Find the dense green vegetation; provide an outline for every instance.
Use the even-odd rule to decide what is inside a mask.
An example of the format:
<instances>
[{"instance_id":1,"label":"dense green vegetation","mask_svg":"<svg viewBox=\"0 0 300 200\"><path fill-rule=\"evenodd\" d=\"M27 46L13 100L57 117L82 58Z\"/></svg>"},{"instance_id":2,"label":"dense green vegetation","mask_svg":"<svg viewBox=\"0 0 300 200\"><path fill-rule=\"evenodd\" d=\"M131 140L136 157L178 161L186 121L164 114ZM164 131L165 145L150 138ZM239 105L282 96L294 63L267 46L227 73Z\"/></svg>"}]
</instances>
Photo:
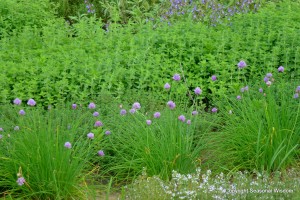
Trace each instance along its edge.
<instances>
[{"instance_id":1,"label":"dense green vegetation","mask_svg":"<svg viewBox=\"0 0 300 200\"><path fill-rule=\"evenodd\" d=\"M293 173L299 169L300 57L300 2L291 0L275 1L214 1L152 0L142 1L44 0L40 1L26 0L1 0L0 6L0 198L61 199L77 199L104 198L102 186L107 184L106 195L110 193L113 185L121 195L121 199L150 199L155 195L160 199L185 199L246 198L251 199L258 196L251 194L228 193L229 190L256 190L265 189L286 191L272 194L266 192L258 197L262 199L299 198L299 173ZM207 171L201 174L200 169Z\"/></svg>"}]
</instances>

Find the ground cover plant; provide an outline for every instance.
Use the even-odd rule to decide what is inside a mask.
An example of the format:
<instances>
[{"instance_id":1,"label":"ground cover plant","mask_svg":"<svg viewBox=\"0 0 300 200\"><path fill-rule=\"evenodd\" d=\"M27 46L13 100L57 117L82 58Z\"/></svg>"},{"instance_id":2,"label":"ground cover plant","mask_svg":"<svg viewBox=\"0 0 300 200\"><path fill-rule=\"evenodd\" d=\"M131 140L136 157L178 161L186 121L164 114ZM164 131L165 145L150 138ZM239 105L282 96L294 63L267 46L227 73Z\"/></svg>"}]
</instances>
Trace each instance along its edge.
<instances>
[{"instance_id":1,"label":"ground cover plant","mask_svg":"<svg viewBox=\"0 0 300 200\"><path fill-rule=\"evenodd\" d=\"M0 3L0 199L149 199L211 199L299 199L300 178L299 174L300 92L299 41L299 2L286 0L282 1L94 1L11 1L5 0Z\"/></svg>"}]
</instances>

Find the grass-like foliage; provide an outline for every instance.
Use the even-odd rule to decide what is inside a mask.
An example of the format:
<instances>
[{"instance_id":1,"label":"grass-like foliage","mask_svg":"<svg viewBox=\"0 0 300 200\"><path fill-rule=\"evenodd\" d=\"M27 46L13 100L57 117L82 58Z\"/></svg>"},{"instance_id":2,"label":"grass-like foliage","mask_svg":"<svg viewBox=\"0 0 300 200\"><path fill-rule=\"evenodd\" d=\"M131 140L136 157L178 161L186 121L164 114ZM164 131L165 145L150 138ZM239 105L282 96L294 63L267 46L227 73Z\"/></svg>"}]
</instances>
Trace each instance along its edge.
<instances>
[{"instance_id":1,"label":"grass-like foliage","mask_svg":"<svg viewBox=\"0 0 300 200\"><path fill-rule=\"evenodd\" d=\"M97 156L97 146L102 138L101 127L95 132L93 137L87 135L93 127L94 118L91 113L83 109L73 110L71 108L51 109L46 111L40 108L27 108L19 112L20 106L8 106L1 108L1 119L2 129L0 143L0 192L1 196L10 196L25 199L56 199L81 198L86 194L85 182L87 174L93 170L94 166L89 162Z\"/></svg>"},{"instance_id":2,"label":"grass-like foliage","mask_svg":"<svg viewBox=\"0 0 300 200\"><path fill-rule=\"evenodd\" d=\"M266 83L261 80L261 85L246 88L242 88L240 93L237 97L231 98L226 102L222 101L225 108L223 113L224 127L220 132L213 134L212 139L216 144L214 154L220 162L218 166L222 166L226 170L232 171L245 169L249 170L254 169L271 171L285 169L299 162L300 120L300 104L298 96L299 88L292 82L283 81L282 77L285 74L274 73L274 76L269 72L265 78Z\"/></svg>"}]
</instances>

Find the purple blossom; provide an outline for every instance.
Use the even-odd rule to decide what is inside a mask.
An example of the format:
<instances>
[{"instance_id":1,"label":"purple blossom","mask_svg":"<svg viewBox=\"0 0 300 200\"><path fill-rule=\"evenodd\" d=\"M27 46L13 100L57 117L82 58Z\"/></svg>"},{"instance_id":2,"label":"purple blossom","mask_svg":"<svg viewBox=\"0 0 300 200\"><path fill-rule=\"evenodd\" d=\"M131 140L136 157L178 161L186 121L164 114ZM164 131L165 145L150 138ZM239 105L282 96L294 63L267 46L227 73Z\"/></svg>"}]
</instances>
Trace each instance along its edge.
<instances>
[{"instance_id":1,"label":"purple blossom","mask_svg":"<svg viewBox=\"0 0 300 200\"><path fill-rule=\"evenodd\" d=\"M15 126L14 129L16 131L18 131L20 129L19 126Z\"/></svg>"},{"instance_id":2,"label":"purple blossom","mask_svg":"<svg viewBox=\"0 0 300 200\"><path fill-rule=\"evenodd\" d=\"M88 133L87 136L89 139L94 139L94 134L92 133Z\"/></svg>"},{"instance_id":3,"label":"purple blossom","mask_svg":"<svg viewBox=\"0 0 300 200\"><path fill-rule=\"evenodd\" d=\"M241 88L240 91L243 93L245 90L245 88Z\"/></svg>"},{"instance_id":4,"label":"purple blossom","mask_svg":"<svg viewBox=\"0 0 300 200\"><path fill-rule=\"evenodd\" d=\"M17 98L12 102L16 105L20 105L22 101L18 98Z\"/></svg>"},{"instance_id":5,"label":"purple blossom","mask_svg":"<svg viewBox=\"0 0 300 200\"><path fill-rule=\"evenodd\" d=\"M175 74L173 77L173 80L178 81L180 81L181 78L179 74Z\"/></svg>"},{"instance_id":6,"label":"purple blossom","mask_svg":"<svg viewBox=\"0 0 300 200\"><path fill-rule=\"evenodd\" d=\"M0 127L0 131L3 131L3 129L4 128Z\"/></svg>"},{"instance_id":7,"label":"purple blossom","mask_svg":"<svg viewBox=\"0 0 300 200\"><path fill-rule=\"evenodd\" d=\"M176 104L172 101L168 101L167 104L168 105L170 109L174 109L176 106Z\"/></svg>"},{"instance_id":8,"label":"purple blossom","mask_svg":"<svg viewBox=\"0 0 300 200\"><path fill-rule=\"evenodd\" d=\"M103 126L103 123L100 121L96 121L94 125L94 127L99 127Z\"/></svg>"},{"instance_id":9,"label":"purple blossom","mask_svg":"<svg viewBox=\"0 0 300 200\"><path fill-rule=\"evenodd\" d=\"M126 115L127 111L125 109L121 109L120 114L121 115Z\"/></svg>"},{"instance_id":10,"label":"purple blossom","mask_svg":"<svg viewBox=\"0 0 300 200\"><path fill-rule=\"evenodd\" d=\"M26 182L24 177L19 177L16 182L17 182L19 186L21 186Z\"/></svg>"},{"instance_id":11,"label":"purple blossom","mask_svg":"<svg viewBox=\"0 0 300 200\"><path fill-rule=\"evenodd\" d=\"M35 106L36 104L36 103L33 99L29 99L27 103L27 104L31 106Z\"/></svg>"},{"instance_id":12,"label":"purple blossom","mask_svg":"<svg viewBox=\"0 0 300 200\"><path fill-rule=\"evenodd\" d=\"M107 130L105 132L106 135L110 135L111 133L111 131Z\"/></svg>"},{"instance_id":13,"label":"purple blossom","mask_svg":"<svg viewBox=\"0 0 300 200\"><path fill-rule=\"evenodd\" d=\"M299 93L300 91L300 87L299 85L296 89L296 92Z\"/></svg>"},{"instance_id":14,"label":"purple blossom","mask_svg":"<svg viewBox=\"0 0 300 200\"><path fill-rule=\"evenodd\" d=\"M189 125L191 124L191 120L189 118L189 121L188 119L186 123Z\"/></svg>"},{"instance_id":15,"label":"purple blossom","mask_svg":"<svg viewBox=\"0 0 300 200\"><path fill-rule=\"evenodd\" d=\"M155 112L153 116L155 117L153 118L160 118L161 114L160 112Z\"/></svg>"},{"instance_id":16,"label":"purple blossom","mask_svg":"<svg viewBox=\"0 0 300 200\"><path fill-rule=\"evenodd\" d=\"M245 61L241 60L237 65L239 69L240 68L241 69L246 67L247 66Z\"/></svg>"},{"instance_id":17,"label":"purple blossom","mask_svg":"<svg viewBox=\"0 0 300 200\"><path fill-rule=\"evenodd\" d=\"M169 90L171 86L170 85L169 83L166 83L164 86L165 89L168 90Z\"/></svg>"},{"instance_id":18,"label":"purple blossom","mask_svg":"<svg viewBox=\"0 0 300 200\"><path fill-rule=\"evenodd\" d=\"M196 95L200 95L202 92L202 90L198 87L196 87L194 91Z\"/></svg>"},{"instance_id":19,"label":"purple blossom","mask_svg":"<svg viewBox=\"0 0 300 200\"><path fill-rule=\"evenodd\" d=\"M216 81L217 80L217 76L215 75L214 75L211 77L212 81Z\"/></svg>"},{"instance_id":20,"label":"purple blossom","mask_svg":"<svg viewBox=\"0 0 300 200\"><path fill-rule=\"evenodd\" d=\"M102 157L105 155L103 150L99 150L101 151L98 151L98 155Z\"/></svg>"},{"instance_id":21,"label":"purple blossom","mask_svg":"<svg viewBox=\"0 0 300 200\"><path fill-rule=\"evenodd\" d=\"M266 77L271 78L272 77L272 73L268 73L267 72Z\"/></svg>"},{"instance_id":22,"label":"purple blossom","mask_svg":"<svg viewBox=\"0 0 300 200\"><path fill-rule=\"evenodd\" d=\"M99 116L99 112L94 112L93 115L95 117Z\"/></svg>"},{"instance_id":23,"label":"purple blossom","mask_svg":"<svg viewBox=\"0 0 300 200\"><path fill-rule=\"evenodd\" d=\"M285 67L281 66L278 68L278 72L284 72L284 68Z\"/></svg>"},{"instance_id":24,"label":"purple blossom","mask_svg":"<svg viewBox=\"0 0 300 200\"><path fill-rule=\"evenodd\" d=\"M182 121L183 123L186 119L184 115L180 115L178 118L178 120Z\"/></svg>"},{"instance_id":25,"label":"purple blossom","mask_svg":"<svg viewBox=\"0 0 300 200\"><path fill-rule=\"evenodd\" d=\"M263 93L263 89L261 88L259 88L259 92L262 93Z\"/></svg>"},{"instance_id":26,"label":"purple blossom","mask_svg":"<svg viewBox=\"0 0 300 200\"><path fill-rule=\"evenodd\" d=\"M132 110L131 108L129 112L133 114L136 112L136 109L132 108Z\"/></svg>"},{"instance_id":27,"label":"purple blossom","mask_svg":"<svg viewBox=\"0 0 300 200\"><path fill-rule=\"evenodd\" d=\"M269 80L269 78L268 77L264 77L264 82L268 82Z\"/></svg>"},{"instance_id":28,"label":"purple blossom","mask_svg":"<svg viewBox=\"0 0 300 200\"><path fill-rule=\"evenodd\" d=\"M19 113L21 115L25 115L25 111L24 110L20 110Z\"/></svg>"},{"instance_id":29,"label":"purple blossom","mask_svg":"<svg viewBox=\"0 0 300 200\"><path fill-rule=\"evenodd\" d=\"M219 110L215 107L214 108L213 107L211 111L214 113L215 113Z\"/></svg>"},{"instance_id":30,"label":"purple blossom","mask_svg":"<svg viewBox=\"0 0 300 200\"><path fill-rule=\"evenodd\" d=\"M194 110L196 111L192 111L192 115L198 115L198 111Z\"/></svg>"},{"instance_id":31,"label":"purple blossom","mask_svg":"<svg viewBox=\"0 0 300 200\"><path fill-rule=\"evenodd\" d=\"M95 109L96 107L95 103L91 102L88 106L89 109Z\"/></svg>"},{"instance_id":32,"label":"purple blossom","mask_svg":"<svg viewBox=\"0 0 300 200\"><path fill-rule=\"evenodd\" d=\"M294 94L293 98L297 99L298 97L299 99L299 93L295 93L297 94Z\"/></svg>"},{"instance_id":33,"label":"purple blossom","mask_svg":"<svg viewBox=\"0 0 300 200\"><path fill-rule=\"evenodd\" d=\"M77 107L77 105L76 104L72 104L72 109L76 109Z\"/></svg>"},{"instance_id":34,"label":"purple blossom","mask_svg":"<svg viewBox=\"0 0 300 200\"><path fill-rule=\"evenodd\" d=\"M239 94L237 97L237 100L241 100L241 96Z\"/></svg>"},{"instance_id":35,"label":"purple blossom","mask_svg":"<svg viewBox=\"0 0 300 200\"><path fill-rule=\"evenodd\" d=\"M135 102L132 106L132 108L137 110L141 108L141 106L139 102Z\"/></svg>"},{"instance_id":36,"label":"purple blossom","mask_svg":"<svg viewBox=\"0 0 300 200\"><path fill-rule=\"evenodd\" d=\"M69 142L67 142L63 145L67 148L70 149L71 147L71 143Z\"/></svg>"},{"instance_id":37,"label":"purple blossom","mask_svg":"<svg viewBox=\"0 0 300 200\"><path fill-rule=\"evenodd\" d=\"M146 120L147 125L151 125L152 121L150 120Z\"/></svg>"},{"instance_id":38,"label":"purple blossom","mask_svg":"<svg viewBox=\"0 0 300 200\"><path fill-rule=\"evenodd\" d=\"M246 85L244 88L245 91L248 91L249 89L248 85L247 87Z\"/></svg>"}]
</instances>

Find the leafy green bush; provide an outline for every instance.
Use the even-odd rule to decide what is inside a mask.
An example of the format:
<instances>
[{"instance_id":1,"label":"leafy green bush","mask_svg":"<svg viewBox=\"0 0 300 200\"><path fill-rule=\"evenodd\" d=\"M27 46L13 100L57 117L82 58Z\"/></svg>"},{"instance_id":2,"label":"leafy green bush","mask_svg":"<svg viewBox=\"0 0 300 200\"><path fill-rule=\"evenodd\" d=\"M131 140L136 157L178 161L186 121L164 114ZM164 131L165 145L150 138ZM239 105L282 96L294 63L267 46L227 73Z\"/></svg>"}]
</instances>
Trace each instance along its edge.
<instances>
[{"instance_id":1,"label":"leafy green bush","mask_svg":"<svg viewBox=\"0 0 300 200\"><path fill-rule=\"evenodd\" d=\"M37 27L41 27L47 24L47 22L55 18L54 11L55 7L47 0L33 1L35 0L0 0L0 39L7 35L11 35L13 31L17 32L22 30L24 26Z\"/></svg>"},{"instance_id":2,"label":"leafy green bush","mask_svg":"<svg viewBox=\"0 0 300 200\"><path fill-rule=\"evenodd\" d=\"M87 135L94 124L95 117L84 109L78 108L74 110L70 108L66 108L45 110L40 108L23 107L15 106L2 106L0 110L1 115L0 122L2 131L0 136L0 195L8 196L9 195L15 198L28 199L58 199L81 198L86 194L86 181L88 173L95 169L93 164L89 162L94 160L100 147L100 142L103 135L101 127L97 128L94 133L94 139L89 139ZM24 110L19 113L20 108Z\"/></svg>"},{"instance_id":3,"label":"leafy green bush","mask_svg":"<svg viewBox=\"0 0 300 200\"><path fill-rule=\"evenodd\" d=\"M299 28L300 24L299 7L297 3L290 7L286 3L282 3L277 6L271 4L256 14L247 14L235 17L230 26L222 25L215 27L208 27L200 23L195 23L189 20L182 20L169 25L165 23L155 24L151 22L144 25L130 24L123 27L119 24L111 24L106 32L102 28L103 24L94 18L81 18L77 24L69 26L62 21L54 22L42 28L31 29L27 27L19 35L3 38L0 42L0 68L1 72L0 77L0 102L10 102L15 95L25 100L34 97L46 105L69 101L87 103L88 99L97 99L102 93L107 92L116 97L121 98L128 93L136 92L138 94L152 93L155 100L167 97L159 91L174 73L185 74L189 86L176 89L178 94L185 96L188 89L192 89L199 85L202 89L207 103L211 103L212 98L223 96L228 88L233 91L240 87L239 78L244 74L248 82L255 81L261 73L265 73L275 66L283 65L290 75L287 79L297 79L300 75L298 64L300 59L299 42ZM241 72L237 71L237 64L243 58L249 66ZM217 75L217 81L211 81L211 75Z\"/></svg>"}]
</instances>

